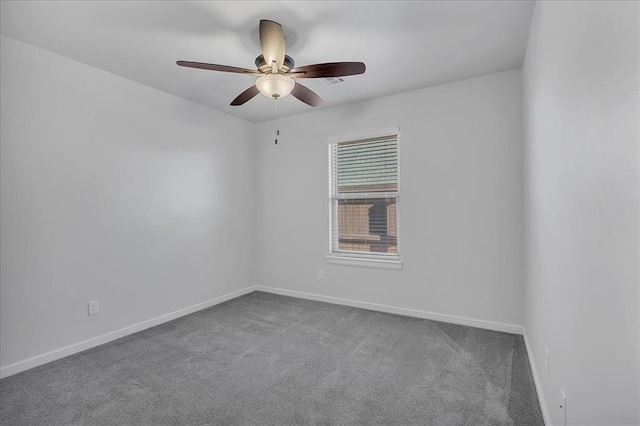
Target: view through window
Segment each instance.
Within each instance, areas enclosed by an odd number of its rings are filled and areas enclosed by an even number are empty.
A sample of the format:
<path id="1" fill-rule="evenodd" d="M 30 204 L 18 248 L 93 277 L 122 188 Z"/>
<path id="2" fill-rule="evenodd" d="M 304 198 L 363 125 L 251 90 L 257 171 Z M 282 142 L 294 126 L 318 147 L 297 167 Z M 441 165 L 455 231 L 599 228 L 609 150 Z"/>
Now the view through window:
<path id="1" fill-rule="evenodd" d="M 397 133 L 371 138 L 330 144 L 329 150 L 330 164 L 330 210 L 331 214 L 330 253 L 334 255 L 351 255 L 378 258 L 398 258 L 399 150 Z"/>

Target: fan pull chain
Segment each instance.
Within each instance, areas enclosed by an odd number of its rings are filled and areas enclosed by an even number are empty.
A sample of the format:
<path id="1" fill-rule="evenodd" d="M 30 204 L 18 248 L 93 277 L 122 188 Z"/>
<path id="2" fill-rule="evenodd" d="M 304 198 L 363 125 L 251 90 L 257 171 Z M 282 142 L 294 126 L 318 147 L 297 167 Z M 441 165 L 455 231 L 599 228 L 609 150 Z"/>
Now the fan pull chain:
<path id="1" fill-rule="evenodd" d="M 280 134 L 279 125 L 279 114 L 278 116 L 279 110 L 279 105 L 277 97 L 275 100 L 275 111 L 276 131 L 276 135 L 275 142 L 276 146 L 278 143 L 278 139 Z"/>

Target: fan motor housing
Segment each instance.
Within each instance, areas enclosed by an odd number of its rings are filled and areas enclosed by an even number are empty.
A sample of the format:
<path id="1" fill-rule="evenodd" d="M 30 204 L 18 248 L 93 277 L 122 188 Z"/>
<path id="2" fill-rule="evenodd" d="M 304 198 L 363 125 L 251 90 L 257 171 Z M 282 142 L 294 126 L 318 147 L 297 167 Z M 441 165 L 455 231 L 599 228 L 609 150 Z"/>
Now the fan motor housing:
<path id="1" fill-rule="evenodd" d="M 264 73 L 268 73 L 271 72 L 271 68 L 270 64 L 267 64 L 265 60 L 263 55 L 259 55 L 255 60 L 255 65 L 257 66 L 258 70 Z M 295 66 L 295 61 L 289 55 L 285 55 L 284 61 L 282 66 L 279 71 L 286 73 Z"/>

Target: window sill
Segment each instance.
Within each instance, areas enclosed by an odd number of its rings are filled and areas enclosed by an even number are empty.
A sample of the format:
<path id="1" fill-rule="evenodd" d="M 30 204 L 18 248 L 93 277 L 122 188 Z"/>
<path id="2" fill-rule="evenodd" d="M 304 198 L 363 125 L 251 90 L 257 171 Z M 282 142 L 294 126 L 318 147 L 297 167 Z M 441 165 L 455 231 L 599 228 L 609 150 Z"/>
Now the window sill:
<path id="1" fill-rule="evenodd" d="M 377 259 L 361 257 L 353 257 L 343 256 L 327 255 L 326 260 L 327 264 L 333 264 L 347 266 L 370 268 L 381 269 L 402 270 L 403 266 L 403 262 L 399 260 Z"/>

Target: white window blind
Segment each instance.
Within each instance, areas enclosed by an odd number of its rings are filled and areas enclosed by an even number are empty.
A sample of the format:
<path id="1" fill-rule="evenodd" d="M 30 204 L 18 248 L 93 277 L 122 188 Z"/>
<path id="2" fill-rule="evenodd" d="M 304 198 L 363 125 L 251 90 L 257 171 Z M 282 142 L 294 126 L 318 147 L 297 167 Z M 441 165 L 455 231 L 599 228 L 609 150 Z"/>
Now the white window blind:
<path id="1" fill-rule="evenodd" d="M 398 133 L 338 143 L 329 144 L 330 184 L 330 255 L 362 257 L 380 259 L 399 259 L 399 228 L 398 224 L 399 192 L 399 152 Z"/>

